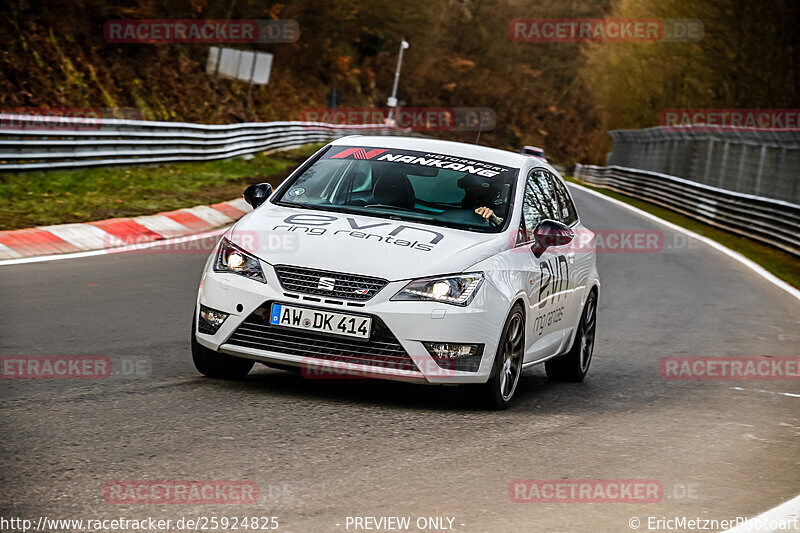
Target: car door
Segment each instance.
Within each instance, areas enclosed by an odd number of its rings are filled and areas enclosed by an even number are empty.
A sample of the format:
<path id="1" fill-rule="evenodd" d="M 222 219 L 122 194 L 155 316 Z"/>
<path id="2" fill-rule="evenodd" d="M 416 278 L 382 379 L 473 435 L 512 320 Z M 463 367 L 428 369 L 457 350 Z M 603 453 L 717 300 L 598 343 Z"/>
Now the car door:
<path id="1" fill-rule="evenodd" d="M 569 332 L 566 320 L 569 310 L 569 293 L 567 289 L 569 282 L 569 267 L 567 258 L 562 249 L 548 248 L 537 258 L 531 246 L 534 241 L 533 231 L 543 219 L 559 220 L 559 208 L 551 179 L 544 169 L 533 169 L 526 178 L 519 235 L 516 248 L 518 259 L 524 263 L 529 274 L 527 290 L 529 302 L 526 322 L 527 344 L 525 362 L 531 362 L 546 358 L 562 350 L 565 342 L 565 337 Z"/>
<path id="2" fill-rule="evenodd" d="M 564 323 L 565 328 L 571 328 L 575 327 L 582 311 L 582 303 L 586 295 L 586 289 L 590 273 L 595 262 L 594 247 L 594 234 L 581 225 L 574 203 L 561 177 L 548 173 L 553 182 L 555 195 L 559 210 L 559 221 L 571 228 L 575 235 L 572 243 L 566 250 L 565 256 L 567 260 L 568 278 L 568 296 L 569 304 Z M 568 329 L 566 333 L 568 338 L 571 333 Z"/>

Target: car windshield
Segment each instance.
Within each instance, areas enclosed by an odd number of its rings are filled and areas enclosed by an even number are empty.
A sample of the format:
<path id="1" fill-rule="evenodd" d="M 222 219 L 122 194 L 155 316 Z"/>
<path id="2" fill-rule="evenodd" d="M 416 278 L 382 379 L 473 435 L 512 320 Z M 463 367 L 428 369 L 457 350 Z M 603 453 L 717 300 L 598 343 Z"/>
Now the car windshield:
<path id="1" fill-rule="evenodd" d="M 284 188 L 278 204 L 416 221 L 424 223 L 482 232 L 500 232 L 506 227 L 517 169 L 500 165 L 445 155 L 403 150 L 334 146 Z M 475 212 L 481 208 L 489 208 L 491 215 L 481 209 L 485 216 Z"/>

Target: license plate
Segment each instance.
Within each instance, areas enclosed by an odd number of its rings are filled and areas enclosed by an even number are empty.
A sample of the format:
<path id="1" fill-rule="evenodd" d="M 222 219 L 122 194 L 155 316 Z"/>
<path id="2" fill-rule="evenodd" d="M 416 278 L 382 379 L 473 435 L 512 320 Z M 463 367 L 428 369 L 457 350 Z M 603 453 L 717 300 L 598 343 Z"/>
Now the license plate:
<path id="1" fill-rule="evenodd" d="M 282 304 L 273 303 L 271 307 L 270 324 L 280 326 L 360 338 L 369 339 L 371 328 L 371 318 L 340 313 L 315 310 Z"/>

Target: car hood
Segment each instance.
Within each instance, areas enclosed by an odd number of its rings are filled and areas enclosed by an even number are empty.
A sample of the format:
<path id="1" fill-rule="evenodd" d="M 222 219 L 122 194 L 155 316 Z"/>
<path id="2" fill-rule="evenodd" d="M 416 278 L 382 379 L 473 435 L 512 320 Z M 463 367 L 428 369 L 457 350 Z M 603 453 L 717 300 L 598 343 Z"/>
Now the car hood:
<path id="1" fill-rule="evenodd" d="M 358 274 L 396 280 L 460 272 L 507 247 L 507 234 L 486 234 L 422 224 L 408 221 L 324 211 L 292 208 L 267 204 L 242 218 L 226 235 L 231 240 L 271 265 L 291 265 L 337 272 Z"/>

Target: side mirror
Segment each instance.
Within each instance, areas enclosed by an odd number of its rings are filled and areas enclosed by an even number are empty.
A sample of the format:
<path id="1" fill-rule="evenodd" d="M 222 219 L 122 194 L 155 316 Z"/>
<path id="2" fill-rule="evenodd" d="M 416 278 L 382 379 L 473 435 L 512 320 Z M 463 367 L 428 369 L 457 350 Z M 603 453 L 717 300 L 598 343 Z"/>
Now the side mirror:
<path id="1" fill-rule="evenodd" d="M 537 258 L 543 254 L 546 249 L 552 246 L 563 246 L 573 241 L 574 233 L 569 227 L 562 223 L 554 220 L 545 219 L 540 222 L 533 231 L 534 243 L 531 248 L 534 254 Z"/>
<path id="2" fill-rule="evenodd" d="M 265 202 L 273 192 L 272 186 L 268 183 L 259 183 L 248 186 L 243 193 L 244 200 L 255 209 Z"/>

